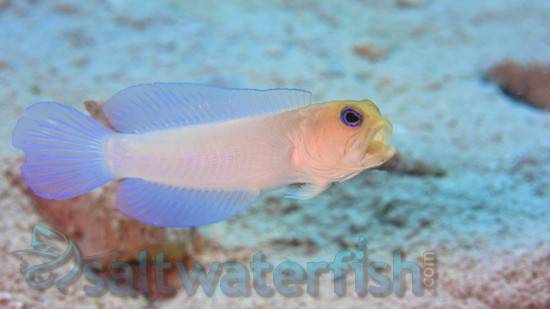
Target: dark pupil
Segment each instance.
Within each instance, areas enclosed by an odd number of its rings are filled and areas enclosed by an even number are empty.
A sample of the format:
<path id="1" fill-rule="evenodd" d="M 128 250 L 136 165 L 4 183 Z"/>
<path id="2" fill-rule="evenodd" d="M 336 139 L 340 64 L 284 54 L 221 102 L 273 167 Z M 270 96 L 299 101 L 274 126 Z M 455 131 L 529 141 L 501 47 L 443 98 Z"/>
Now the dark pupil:
<path id="1" fill-rule="evenodd" d="M 352 111 L 348 111 L 345 116 L 346 121 L 351 124 L 355 124 L 356 123 L 360 120 L 358 116 L 354 113 Z"/>

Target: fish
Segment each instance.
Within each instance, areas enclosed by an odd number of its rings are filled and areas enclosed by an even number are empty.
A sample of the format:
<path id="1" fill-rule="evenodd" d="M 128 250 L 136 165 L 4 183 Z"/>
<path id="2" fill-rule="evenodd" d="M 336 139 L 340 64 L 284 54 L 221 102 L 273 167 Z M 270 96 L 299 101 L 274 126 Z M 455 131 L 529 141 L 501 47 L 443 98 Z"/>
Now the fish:
<path id="1" fill-rule="evenodd" d="M 74 198 L 115 180 L 119 181 L 115 198 L 115 207 L 124 214 L 143 223 L 165 227 L 183 228 L 207 225 L 230 219 L 250 206 L 262 193 L 286 186 L 291 188 L 286 198 L 309 199 L 321 194 L 333 183 L 348 180 L 363 171 L 380 165 L 392 157 L 395 151 L 390 142 L 393 126 L 381 113 L 376 104 L 369 100 L 342 100 L 312 103 L 310 91 L 289 88 L 259 89 L 228 88 L 192 83 L 155 83 L 133 85 L 118 92 L 104 103 L 103 110 L 112 128 L 107 127 L 71 106 L 49 101 L 36 103 L 24 109 L 12 133 L 12 145 L 24 152 L 25 160 L 21 168 L 21 174 L 31 191 L 40 198 L 59 200 Z"/>

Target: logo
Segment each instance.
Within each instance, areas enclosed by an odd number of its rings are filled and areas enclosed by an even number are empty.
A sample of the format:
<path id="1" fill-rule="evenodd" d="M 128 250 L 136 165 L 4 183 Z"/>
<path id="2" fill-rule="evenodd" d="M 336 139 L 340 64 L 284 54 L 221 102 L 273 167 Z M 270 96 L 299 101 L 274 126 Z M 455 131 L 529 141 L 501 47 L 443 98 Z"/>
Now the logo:
<path id="1" fill-rule="evenodd" d="M 101 263 L 91 257 L 83 257 L 77 245 L 63 235 L 40 224 L 34 226 L 32 230 L 31 248 L 12 252 L 22 260 L 20 270 L 29 286 L 34 289 L 43 290 L 55 286 L 62 294 L 67 294 L 68 288 L 83 276 L 88 283 L 82 288 L 89 297 L 99 297 L 108 292 L 114 295 L 127 296 L 137 293 L 135 286 L 146 287 L 145 281 L 152 279 L 147 269 L 152 266 L 155 290 L 169 295 L 175 291 L 165 283 L 165 272 L 170 269 L 177 270 L 182 288 L 189 296 L 195 295 L 200 285 L 206 296 L 213 296 L 218 286 L 222 293 L 229 297 L 247 297 L 252 295 L 252 291 L 263 297 L 272 297 L 276 292 L 286 297 L 299 297 L 306 293 L 314 297 L 318 296 L 320 292 L 319 284 L 322 276 L 333 280 L 334 294 L 341 297 L 347 295 L 347 279 L 354 279 L 354 293 L 359 296 L 385 297 L 393 293 L 398 296 L 405 295 L 407 288 L 407 277 L 411 278 L 410 288 L 413 295 L 422 297 L 426 289 L 435 293 L 437 275 L 436 268 L 437 261 L 435 251 L 425 251 L 420 259 L 421 263 L 408 262 L 399 250 L 392 251 L 391 263 L 369 260 L 367 256 L 367 241 L 361 237 L 357 240 L 356 248 L 338 252 L 331 261 L 320 261 L 308 262 L 303 265 L 291 260 L 286 260 L 275 265 L 267 261 L 266 256 L 261 252 L 257 252 L 250 258 L 250 263 L 230 262 L 212 262 L 207 268 L 196 261 L 192 267 L 185 267 L 183 261 L 170 262 L 165 260 L 165 254 L 161 252 L 155 255 L 152 264 L 148 263 L 148 254 L 145 250 L 138 253 L 139 271 L 137 277 L 128 262 L 118 261 L 107 264 Z M 29 258 L 39 259 L 39 263 L 30 266 Z M 99 275 L 106 270 L 109 275 Z"/>

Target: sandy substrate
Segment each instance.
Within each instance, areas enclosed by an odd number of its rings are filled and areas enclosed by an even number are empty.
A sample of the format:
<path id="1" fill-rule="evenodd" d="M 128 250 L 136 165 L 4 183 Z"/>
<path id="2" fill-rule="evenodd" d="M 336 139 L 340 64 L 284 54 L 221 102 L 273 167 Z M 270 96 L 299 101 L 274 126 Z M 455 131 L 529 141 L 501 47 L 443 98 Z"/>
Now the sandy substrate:
<path id="1" fill-rule="evenodd" d="M 267 88 L 277 86 L 301 87 L 312 91 L 316 100 L 372 98 L 394 124 L 394 144 L 408 163 L 418 160 L 432 171 L 423 176 L 374 170 L 334 187 L 316 199 L 300 202 L 281 199 L 279 194 L 266 195 L 249 210 L 231 221 L 199 229 L 204 245 L 192 255 L 197 261 L 247 261 L 260 249 L 273 263 L 286 259 L 297 261 L 331 260 L 338 251 L 354 247 L 357 235 L 367 238 L 369 259 L 389 261 L 392 250 L 399 249 L 411 260 L 418 260 L 424 251 L 433 250 L 438 255 L 436 294 L 429 290 L 422 298 L 412 295 L 409 288 L 405 297 L 334 296 L 330 280 L 324 280 L 318 300 L 307 295 L 298 298 L 260 297 L 229 298 L 219 293 L 211 298 L 200 294 L 190 297 L 182 292 L 172 298 L 153 300 L 140 296 L 124 298 L 109 294 L 97 299 L 84 296 L 82 279 L 66 297 L 53 288 L 42 293 L 28 288 L 19 271 L 20 261 L 8 253 L 29 246 L 31 226 L 47 220 L 34 210 L 33 201 L 10 177 L 0 177 L 0 253 L 5 264 L 1 269 L 0 304 L 13 308 L 38 307 L 136 307 L 156 306 L 170 308 L 201 305 L 237 307 L 342 307 L 491 308 L 550 308 L 550 138 L 550 114 L 520 103 L 502 94 L 498 87 L 483 80 L 484 72 L 493 64 L 508 58 L 521 62 L 550 62 L 550 2 L 541 1 L 428 1 L 307 1 L 237 2 L 205 1 L 192 6 L 173 1 L 135 3 L 131 1 L 44 2 L 0 1 L 0 153 L 3 157 L 2 170 L 17 173 L 18 152 L 10 146 L 10 133 L 20 112 L 33 101 L 53 100 L 81 107 L 84 100 L 103 100 L 124 87 L 138 83 L 156 81 L 193 81 L 240 87 Z"/>

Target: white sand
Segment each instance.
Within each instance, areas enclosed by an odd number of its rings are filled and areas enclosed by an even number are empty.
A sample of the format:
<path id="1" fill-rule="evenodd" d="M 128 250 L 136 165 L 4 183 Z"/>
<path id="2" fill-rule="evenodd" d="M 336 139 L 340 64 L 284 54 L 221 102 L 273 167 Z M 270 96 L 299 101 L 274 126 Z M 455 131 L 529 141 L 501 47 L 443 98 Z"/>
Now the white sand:
<path id="1" fill-rule="evenodd" d="M 545 0 L 443 1 L 408 1 L 419 3 L 415 8 L 399 8 L 394 1 L 272 1 L 268 4 L 258 1 L 205 1 L 187 6 L 176 1 L 94 1 L 78 3 L 74 14 L 60 13 L 56 1 L 40 2 L 14 1 L 0 13 L 0 70 L 0 154 L 11 158 L 19 154 L 10 145 L 10 132 L 23 108 L 37 101 L 52 100 L 79 106 L 86 99 L 104 100 L 117 91 L 132 84 L 155 81 L 188 81 L 257 88 L 280 86 L 299 87 L 313 91 L 316 100 L 371 98 L 394 124 L 395 145 L 406 158 L 422 160 L 447 171 L 447 177 L 411 177 L 372 171 L 334 187 L 317 199 L 299 202 L 267 197 L 235 220 L 200 229 L 204 234 L 228 249 L 224 254 L 206 252 L 199 259 L 231 259 L 236 252 L 253 252 L 259 248 L 274 261 L 286 258 L 301 261 L 332 258 L 341 246 L 351 245 L 358 234 L 368 238 L 370 257 L 387 260 L 392 249 L 400 248 L 413 259 L 426 250 L 438 250 L 439 283 L 437 296 L 390 298 L 335 297 L 328 288 L 319 301 L 306 296 L 297 299 L 261 298 L 231 299 L 220 295 L 212 300 L 199 296 L 189 298 L 183 293 L 168 301 L 155 303 L 170 308 L 185 305 L 295 307 L 307 305 L 322 308 L 335 307 L 490 307 L 509 308 L 529 303 L 550 306 L 550 285 L 541 283 L 550 281 L 550 194 L 548 183 L 550 176 L 550 114 L 522 105 L 504 96 L 496 86 L 482 81 L 482 73 L 488 66 L 506 58 L 522 61 L 550 61 L 550 2 Z M 8 257 L 2 271 L 0 303 L 10 306 L 51 306 L 70 307 L 78 303 L 110 307 L 132 306 L 114 295 L 92 301 L 76 294 L 64 298 L 53 288 L 43 295 L 26 287 L 18 271 L 18 260 Z M 0 240 L 3 254 L 27 245 L 30 238 L 29 227 L 39 220 L 24 198 L 2 183 Z M 362 58 L 352 51 L 356 44 L 365 44 L 386 52 L 377 63 Z M 274 244 L 275 239 L 296 239 L 297 246 Z M 298 210 L 285 214 L 280 210 L 295 203 Z M 382 216 L 383 208 L 391 201 L 395 206 Z M 145 299 L 132 300 L 134 305 L 146 306 Z M 11 296 L 9 301 L 3 301 L 1 292 Z"/>

